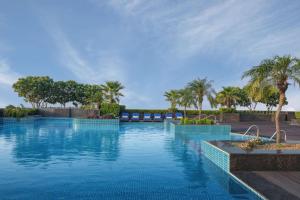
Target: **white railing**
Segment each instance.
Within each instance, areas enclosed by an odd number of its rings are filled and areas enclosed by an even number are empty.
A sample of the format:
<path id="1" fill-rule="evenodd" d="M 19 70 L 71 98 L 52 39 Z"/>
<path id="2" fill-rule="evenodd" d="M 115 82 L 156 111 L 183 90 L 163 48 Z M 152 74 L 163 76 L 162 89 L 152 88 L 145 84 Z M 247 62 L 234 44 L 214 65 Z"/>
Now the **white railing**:
<path id="1" fill-rule="evenodd" d="M 287 132 L 284 130 L 280 130 L 280 133 L 281 131 L 284 135 L 284 140 L 286 143 L 287 139 Z M 276 137 L 274 136 L 277 135 L 277 131 L 275 131 L 273 135 L 269 138 L 270 141 L 274 139 L 272 138 Z"/>
<path id="2" fill-rule="evenodd" d="M 256 128 L 256 137 L 259 137 L 260 133 L 259 127 L 256 125 L 251 125 L 243 135 L 243 137 L 247 135 L 250 131 L 252 128 Z"/>

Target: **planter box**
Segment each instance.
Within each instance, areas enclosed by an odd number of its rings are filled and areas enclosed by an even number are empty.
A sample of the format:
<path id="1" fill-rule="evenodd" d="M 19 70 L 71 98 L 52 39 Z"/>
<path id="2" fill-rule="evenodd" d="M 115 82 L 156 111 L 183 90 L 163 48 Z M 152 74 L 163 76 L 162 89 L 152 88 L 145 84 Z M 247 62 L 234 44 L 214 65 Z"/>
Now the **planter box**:
<path id="1" fill-rule="evenodd" d="M 261 150 L 245 151 L 235 146 L 231 145 L 229 141 L 212 141 L 210 142 L 203 142 L 203 153 L 205 156 L 227 172 L 238 171 L 266 171 L 270 170 L 289 171 L 300 171 L 300 150 L 280 150 L 282 151 L 274 150 Z"/>

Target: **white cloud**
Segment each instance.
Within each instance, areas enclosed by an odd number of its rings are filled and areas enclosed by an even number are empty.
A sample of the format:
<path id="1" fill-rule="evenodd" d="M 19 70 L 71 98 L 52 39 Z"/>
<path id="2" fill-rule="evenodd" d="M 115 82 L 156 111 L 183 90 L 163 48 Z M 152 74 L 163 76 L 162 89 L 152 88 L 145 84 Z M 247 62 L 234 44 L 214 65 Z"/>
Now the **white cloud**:
<path id="1" fill-rule="evenodd" d="M 0 59 L 0 83 L 5 85 L 10 86 L 16 81 L 17 81 L 18 77 L 20 77 L 20 75 L 12 70 L 10 66 L 9 65 L 6 60 L 2 59 Z"/>
<path id="2" fill-rule="evenodd" d="M 46 17 L 42 18 L 42 23 L 46 30 L 49 34 L 53 40 L 58 50 L 59 54 L 59 59 L 63 67 L 65 67 L 76 76 L 76 78 L 82 81 L 92 83 L 99 83 L 108 80 L 114 80 L 125 81 L 126 78 L 124 70 L 124 66 L 125 64 L 121 58 L 113 53 L 107 52 L 100 54 L 94 62 L 89 59 L 86 59 L 82 52 L 77 48 L 75 46 L 64 32 L 61 27 L 57 24 L 53 17 L 49 16 Z"/>
<path id="3" fill-rule="evenodd" d="M 226 54 L 234 59 L 249 57 L 256 58 L 259 56 L 267 56 L 274 54 L 285 52 L 292 53 L 299 48 L 300 42 L 300 26 L 295 24 L 298 13 L 298 8 L 292 3 L 284 6 L 276 5 L 280 2 L 271 3 L 267 1 L 256 0 L 250 1 L 239 1 L 235 0 L 221 1 L 210 1 L 202 2 L 197 0 L 172 2 L 162 0 L 158 1 L 133 0 L 129 1 L 115 0 L 111 0 L 107 3 L 118 12 L 128 18 L 126 20 L 132 20 L 133 23 L 140 22 L 139 27 L 142 27 L 153 32 L 159 32 L 159 40 L 167 44 L 171 47 L 169 51 L 185 58 L 196 54 L 211 53 L 215 55 L 219 52 Z M 289 23 L 289 27 L 284 27 Z"/>
<path id="4" fill-rule="evenodd" d="M 147 97 L 140 93 L 137 93 L 130 89 L 126 88 L 125 88 L 123 92 L 125 96 L 123 97 L 121 102 L 130 107 L 131 108 L 136 108 L 140 106 L 141 107 L 151 107 L 151 100 L 149 96 Z"/>

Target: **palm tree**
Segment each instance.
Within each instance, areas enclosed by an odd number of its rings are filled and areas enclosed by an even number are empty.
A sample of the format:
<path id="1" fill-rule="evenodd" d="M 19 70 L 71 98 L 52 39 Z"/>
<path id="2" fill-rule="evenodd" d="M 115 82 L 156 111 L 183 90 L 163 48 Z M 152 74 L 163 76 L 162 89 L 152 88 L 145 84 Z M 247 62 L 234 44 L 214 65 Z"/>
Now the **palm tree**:
<path id="1" fill-rule="evenodd" d="M 212 86 L 212 81 L 208 81 L 205 77 L 205 79 L 199 79 L 198 77 L 198 79 L 191 81 L 193 82 L 188 83 L 188 86 L 192 91 L 194 99 L 195 105 L 199 112 L 199 119 L 201 116 L 202 106 L 205 95 L 210 103 L 211 107 L 214 107 L 215 105 L 214 96 L 216 93 Z"/>
<path id="2" fill-rule="evenodd" d="M 121 95 L 122 96 L 124 96 L 120 91 L 125 88 L 120 82 L 116 81 L 108 81 L 104 83 L 106 84 L 101 85 L 102 90 L 104 97 L 107 102 L 111 104 L 115 103 L 119 104 Z"/>
<path id="3" fill-rule="evenodd" d="M 223 87 L 223 90 L 218 93 L 216 97 L 216 101 L 222 105 L 227 107 L 228 108 L 232 108 L 232 105 L 234 108 L 237 104 L 237 101 L 240 100 L 239 93 L 238 95 L 239 89 L 240 88 L 234 87 Z"/>
<path id="4" fill-rule="evenodd" d="M 166 92 L 165 92 L 164 96 L 166 97 L 166 101 L 169 101 L 171 105 L 171 110 L 174 111 L 176 110 L 176 105 L 177 105 L 179 101 L 180 95 L 178 90 L 171 90 Z"/>
<path id="5" fill-rule="evenodd" d="M 254 87 L 248 84 L 243 88 L 250 100 L 250 103 L 249 108 L 251 111 L 256 109 L 256 107 L 261 98 L 261 92 L 259 87 Z"/>
<path id="6" fill-rule="evenodd" d="M 250 77 L 249 84 L 253 87 L 258 87 L 261 85 L 272 85 L 278 89 L 279 93 L 279 102 L 276 113 L 275 117 L 276 133 L 277 133 L 276 138 L 276 142 L 279 143 L 281 142 L 281 134 L 280 123 L 279 119 L 282 108 L 286 100 L 286 92 L 289 85 L 289 81 L 293 81 L 296 84 L 300 85 L 300 63 L 299 59 L 289 56 L 276 56 L 271 59 L 266 59 L 261 62 L 258 66 L 254 66 L 243 74 L 242 78 Z"/>
<path id="7" fill-rule="evenodd" d="M 186 88 L 179 90 L 179 94 L 180 96 L 179 101 L 179 105 L 184 108 L 184 118 L 186 118 L 186 112 L 187 108 L 188 108 L 195 104 L 194 101 L 192 90 L 190 88 L 186 87 Z"/>

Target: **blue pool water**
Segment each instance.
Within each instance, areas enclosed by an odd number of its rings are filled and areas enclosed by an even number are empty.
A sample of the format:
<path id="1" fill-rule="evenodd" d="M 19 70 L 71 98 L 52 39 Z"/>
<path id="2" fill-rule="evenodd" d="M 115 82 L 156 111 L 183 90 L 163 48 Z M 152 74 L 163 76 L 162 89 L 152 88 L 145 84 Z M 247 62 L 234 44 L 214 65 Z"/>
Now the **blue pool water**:
<path id="1" fill-rule="evenodd" d="M 211 134 L 207 133 L 196 134 L 182 133 L 178 134 L 170 132 L 163 123 L 122 123 L 117 130 L 103 130 L 99 128 L 75 125 L 73 120 L 38 119 L 27 123 L 13 122 L 9 124 L 0 123 L 0 199 L 164 199 L 255 199 L 255 195 L 211 162 L 201 155 L 200 143 L 207 138 L 211 138 Z M 241 139 L 237 136 L 215 133 L 213 139 Z"/>

